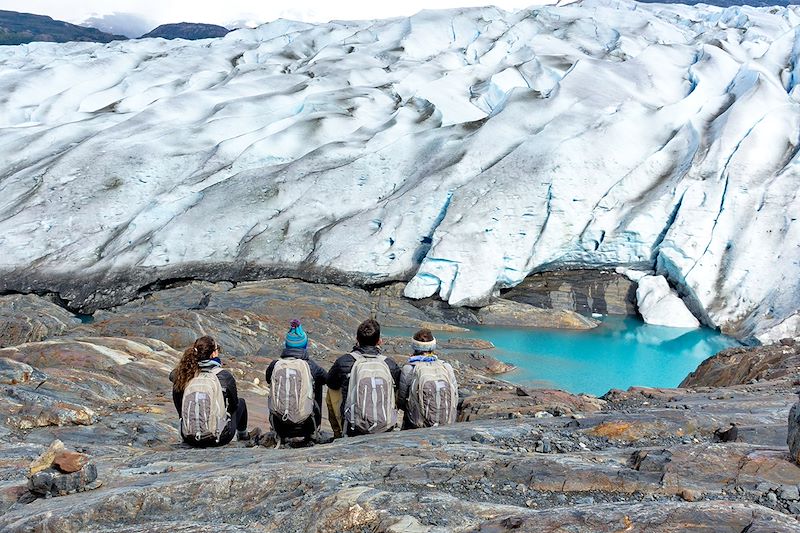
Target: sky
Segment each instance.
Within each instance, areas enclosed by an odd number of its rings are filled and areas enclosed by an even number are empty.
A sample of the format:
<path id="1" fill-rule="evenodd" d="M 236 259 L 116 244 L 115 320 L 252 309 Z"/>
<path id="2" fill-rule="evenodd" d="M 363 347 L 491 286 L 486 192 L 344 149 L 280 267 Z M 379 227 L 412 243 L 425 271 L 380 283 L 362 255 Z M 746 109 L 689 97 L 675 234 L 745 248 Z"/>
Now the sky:
<path id="1" fill-rule="evenodd" d="M 0 0 L 0 9 L 45 15 L 76 24 L 90 25 L 102 30 L 123 34 L 133 37 L 145 33 L 160 24 L 175 22 L 198 22 L 211 23 L 229 27 L 253 26 L 279 18 L 286 18 L 311 22 L 326 22 L 333 19 L 369 19 L 411 15 L 423 9 L 440 9 L 458 7 L 494 5 L 511 11 L 536 4 L 551 3 L 546 0 L 407 0 L 402 2 L 354 1 L 297 0 L 278 2 L 267 0 L 227 0 L 212 2 L 196 0 Z"/>

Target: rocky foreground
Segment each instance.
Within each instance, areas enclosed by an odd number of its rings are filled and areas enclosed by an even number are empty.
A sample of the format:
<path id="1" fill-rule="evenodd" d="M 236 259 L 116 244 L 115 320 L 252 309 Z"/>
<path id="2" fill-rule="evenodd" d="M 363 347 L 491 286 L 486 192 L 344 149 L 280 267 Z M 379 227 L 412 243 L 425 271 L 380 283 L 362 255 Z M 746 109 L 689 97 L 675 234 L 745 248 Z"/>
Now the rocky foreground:
<path id="1" fill-rule="evenodd" d="M 662 275 L 656 283 L 686 300 L 688 317 L 738 337 L 773 341 L 800 333 L 800 219 L 800 160 L 799 7 L 718 7 L 612 0 L 582 0 L 507 12 L 493 7 L 422 11 L 410 17 L 311 24 L 280 20 L 206 41 L 139 39 L 108 44 L 38 43 L 0 49 L 0 291 L 57 293 L 74 309 L 90 312 L 127 301 L 142 288 L 167 278 L 244 281 L 282 276 L 371 287 L 406 280 L 405 294 L 414 298 L 437 297 L 453 305 L 486 305 L 498 291 L 516 287 L 532 274 L 574 268 L 623 268 Z"/>
<path id="2" fill-rule="evenodd" d="M 493 358 L 486 342 L 453 343 L 443 347 L 468 395 L 458 425 L 346 439 L 302 449 L 277 449 L 250 441 L 211 450 L 193 450 L 180 444 L 167 376 L 185 346 L 201 333 L 216 336 L 250 406 L 251 426 L 268 430 L 263 369 L 276 354 L 288 319 L 299 315 L 310 334 L 314 356 L 326 366 L 349 347 L 355 327 L 362 318 L 375 315 L 384 325 L 446 327 L 443 323 L 510 323 L 526 318 L 532 325 L 543 313 L 520 301 L 503 300 L 488 310 L 450 309 L 435 301 L 411 303 L 399 297 L 403 286 L 391 286 L 369 293 L 361 290 L 283 280 L 242 284 L 185 283 L 154 292 L 116 308 L 98 313 L 86 324 L 45 298 L 21 295 L 0 297 L 0 518 L 0 531 L 254 531 L 317 532 L 577 531 L 800 531 L 800 468 L 791 461 L 786 443 L 788 410 L 796 400 L 800 345 L 789 340 L 773 346 L 730 349 L 704 362 L 678 389 L 612 390 L 602 398 L 514 387 L 496 376 L 509 368 Z M 28 487 L 29 464 L 57 438 L 68 448 L 90 456 L 98 478 L 91 490 L 50 498 L 34 498 Z M 402 361 L 409 348 L 404 338 L 386 338 L 386 351 Z M 562 313 L 561 326 L 588 327 L 592 324 L 569 312 Z M 729 428 L 736 423 L 737 440 L 725 442 L 719 431 Z"/>

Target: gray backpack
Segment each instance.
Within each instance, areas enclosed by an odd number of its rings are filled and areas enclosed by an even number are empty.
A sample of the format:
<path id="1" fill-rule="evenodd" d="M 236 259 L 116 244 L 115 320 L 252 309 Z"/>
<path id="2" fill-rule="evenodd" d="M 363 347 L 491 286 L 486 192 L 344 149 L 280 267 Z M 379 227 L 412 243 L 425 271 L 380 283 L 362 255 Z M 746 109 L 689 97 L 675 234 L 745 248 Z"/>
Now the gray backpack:
<path id="1" fill-rule="evenodd" d="M 458 400 L 458 391 L 453 372 L 442 361 L 436 360 L 429 362 L 419 362 L 415 364 L 407 404 L 409 421 L 417 428 L 426 427 L 433 427 L 455 423 Z"/>
<path id="2" fill-rule="evenodd" d="M 380 355 L 370 355 L 354 352 L 350 354 L 356 359 L 350 374 L 344 415 L 345 421 L 350 430 L 363 434 L 384 432 L 396 427 L 397 421 L 394 381 L 384 356 Z"/>
<path id="3" fill-rule="evenodd" d="M 270 387 L 269 408 L 272 415 L 284 422 L 289 422 L 300 425 L 313 415 L 314 399 L 313 380 L 308 362 L 302 359 L 286 358 L 277 361 L 274 367 Z"/>
<path id="4" fill-rule="evenodd" d="M 216 367 L 209 371 L 202 371 L 188 382 L 183 395 L 181 410 L 181 435 L 199 441 L 213 439 L 218 442 L 223 431 L 228 424 L 230 416 L 226 409 L 224 396 L 220 382 L 217 375 L 223 369 Z"/>

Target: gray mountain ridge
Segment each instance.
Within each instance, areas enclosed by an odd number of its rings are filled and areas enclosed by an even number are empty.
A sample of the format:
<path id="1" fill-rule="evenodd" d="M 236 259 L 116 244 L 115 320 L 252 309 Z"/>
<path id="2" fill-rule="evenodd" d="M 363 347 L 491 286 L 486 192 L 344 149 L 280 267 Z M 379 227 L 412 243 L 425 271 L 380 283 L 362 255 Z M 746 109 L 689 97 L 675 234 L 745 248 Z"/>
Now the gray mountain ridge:
<path id="1" fill-rule="evenodd" d="M 106 43 L 117 40 L 127 40 L 127 36 L 108 33 L 92 27 L 72 24 L 46 16 L 12 11 L 0 10 L 0 45 L 11 45 L 24 44 L 32 42 L 55 42 L 59 43 L 74 42 L 97 42 Z M 212 24 L 182 22 L 161 25 L 138 38 L 158 37 L 168 39 L 174 39 L 178 38 L 190 40 L 222 37 L 230 31 L 226 28 Z"/>

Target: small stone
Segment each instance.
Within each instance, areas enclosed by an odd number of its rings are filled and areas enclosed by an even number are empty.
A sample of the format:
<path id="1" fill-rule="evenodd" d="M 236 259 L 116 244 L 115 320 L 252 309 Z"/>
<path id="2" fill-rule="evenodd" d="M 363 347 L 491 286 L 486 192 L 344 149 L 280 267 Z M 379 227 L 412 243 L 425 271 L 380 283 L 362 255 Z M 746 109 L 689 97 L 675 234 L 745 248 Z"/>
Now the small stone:
<path id="1" fill-rule="evenodd" d="M 557 494 L 556 497 L 556 501 L 560 504 L 565 504 L 567 501 L 567 496 L 563 494 Z"/>
<path id="2" fill-rule="evenodd" d="M 471 440 L 477 442 L 484 443 L 494 443 L 496 440 L 494 436 L 489 433 L 485 431 L 478 431 L 472 435 Z"/>
<path id="3" fill-rule="evenodd" d="M 792 501 L 800 500 L 800 489 L 795 485 L 784 485 L 781 491 L 780 497 L 785 500 Z"/>
<path id="4" fill-rule="evenodd" d="M 55 471 L 51 469 L 43 471 L 40 471 L 30 476 L 28 480 L 28 488 L 31 492 L 39 495 L 43 495 L 49 493 L 53 484 L 53 479 L 55 475 Z"/>
<path id="5" fill-rule="evenodd" d="M 684 501 L 690 502 L 694 502 L 699 500 L 704 495 L 700 491 L 692 489 L 685 489 L 681 491 L 680 496 Z"/>
<path id="6" fill-rule="evenodd" d="M 50 444 L 47 450 L 46 450 L 30 464 L 29 471 L 30 469 L 29 475 L 31 476 L 48 468 L 52 465 L 56 455 L 65 450 L 63 442 L 57 439 Z"/>
<path id="7" fill-rule="evenodd" d="M 521 483 L 518 483 L 516 487 L 517 492 L 524 494 L 527 492 L 527 486 Z"/>
<path id="8" fill-rule="evenodd" d="M 576 500 L 575 503 L 579 505 L 591 505 L 595 503 L 595 501 L 593 497 L 583 497 Z"/>
<path id="9" fill-rule="evenodd" d="M 553 417 L 553 415 L 546 411 L 538 411 L 534 414 L 535 418 L 548 418 Z"/>
<path id="10" fill-rule="evenodd" d="M 79 471 L 89 462 L 90 458 L 86 455 L 74 452 L 63 451 L 56 455 L 53 461 L 53 465 L 59 470 L 64 473 L 70 473 Z"/>
<path id="11" fill-rule="evenodd" d="M 536 507 L 538 506 L 536 502 L 533 502 L 535 501 L 531 499 L 527 499 L 525 503 L 527 507 L 531 508 Z"/>
<path id="12" fill-rule="evenodd" d="M 756 491 L 761 493 L 765 493 L 770 491 L 777 490 L 778 487 L 772 483 L 762 482 L 763 483 L 758 483 L 755 488 Z"/>
<path id="13" fill-rule="evenodd" d="M 769 505 L 777 505 L 778 500 L 777 496 L 774 492 L 770 492 L 766 494 L 766 499 Z"/>
<path id="14" fill-rule="evenodd" d="M 796 502 L 791 502 L 788 507 L 788 510 L 791 514 L 800 515 L 800 503 Z"/>

